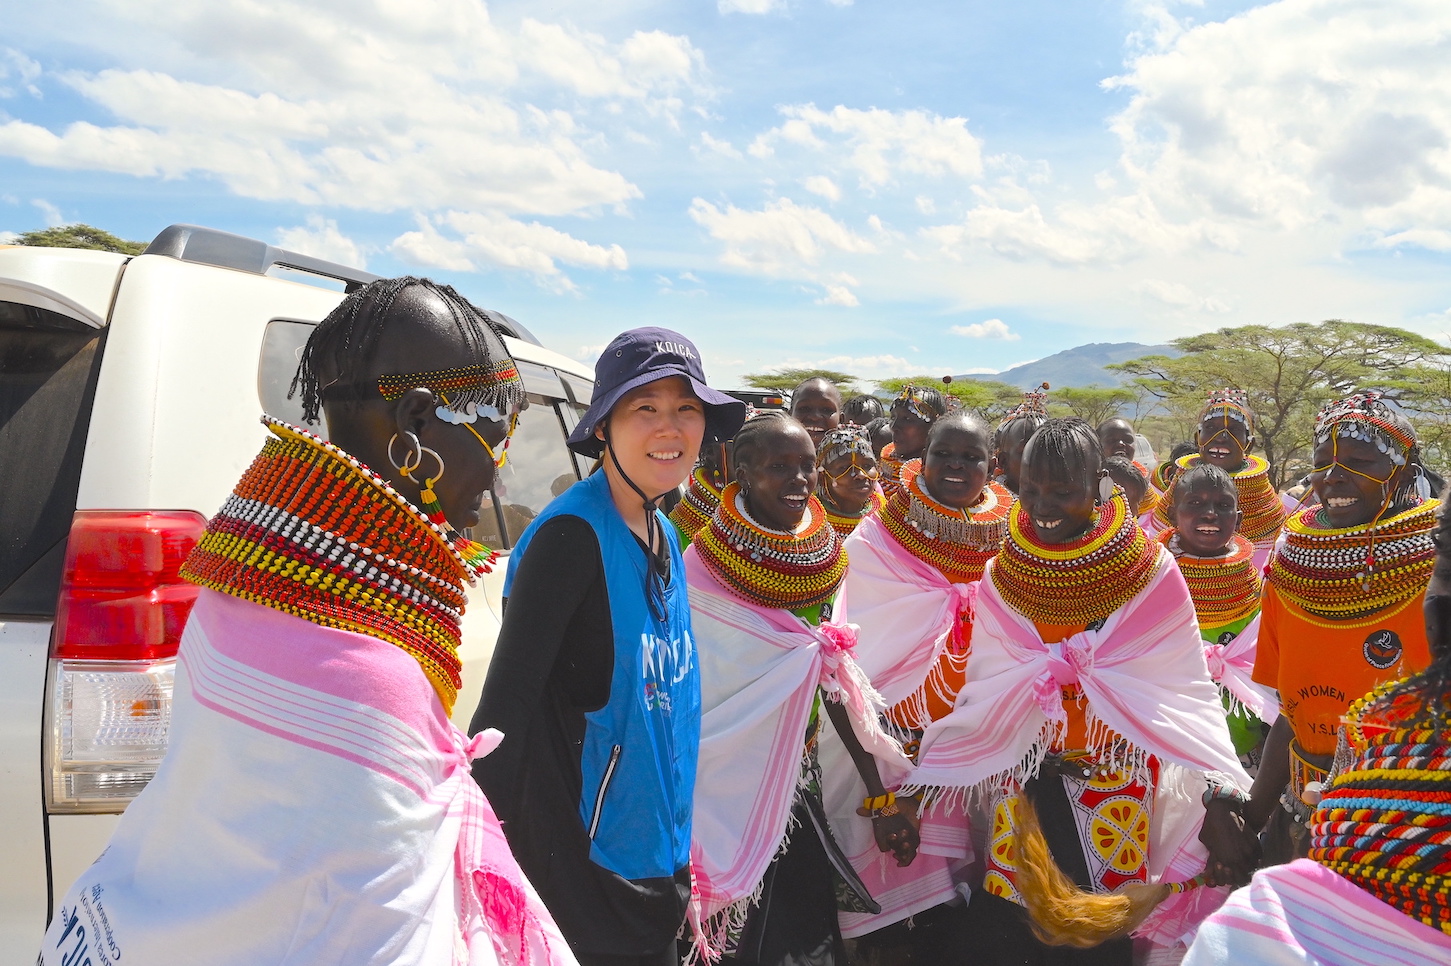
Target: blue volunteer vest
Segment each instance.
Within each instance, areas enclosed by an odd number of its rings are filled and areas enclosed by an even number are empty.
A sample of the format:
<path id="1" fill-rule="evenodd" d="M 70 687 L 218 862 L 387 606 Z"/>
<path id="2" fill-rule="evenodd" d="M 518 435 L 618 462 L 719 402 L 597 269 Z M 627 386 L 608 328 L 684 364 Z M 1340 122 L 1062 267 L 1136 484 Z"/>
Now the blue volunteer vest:
<path id="1" fill-rule="evenodd" d="M 522 534 L 510 555 L 504 589 L 507 598 L 518 566 L 537 528 L 555 516 L 576 516 L 590 524 L 598 539 L 608 593 L 614 643 L 614 663 L 609 700 L 604 707 L 585 716 L 587 725 L 581 755 L 582 791 L 578 815 L 592 842 L 590 860 L 630 880 L 670 876 L 689 863 L 693 794 L 699 745 L 701 696 L 681 553 L 670 521 L 656 511 L 671 554 L 671 581 L 666 593 L 666 621 L 656 620 L 646 601 L 646 564 L 643 550 L 615 508 L 605 473 L 597 472 L 554 499 Z"/>

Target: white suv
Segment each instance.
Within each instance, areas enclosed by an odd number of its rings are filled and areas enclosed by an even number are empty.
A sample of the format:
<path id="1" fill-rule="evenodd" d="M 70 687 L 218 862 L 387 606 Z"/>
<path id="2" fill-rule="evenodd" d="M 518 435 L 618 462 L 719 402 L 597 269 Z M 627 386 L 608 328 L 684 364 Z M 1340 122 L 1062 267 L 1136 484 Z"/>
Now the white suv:
<path id="1" fill-rule="evenodd" d="M 177 568 L 265 439 L 259 411 L 298 423 L 301 406 L 285 397 L 306 335 L 343 297 L 375 276 L 226 233 L 179 224 L 164 230 L 140 257 L 69 249 L 0 246 L 0 669 L 0 965 L 32 963 L 55 901 L 104 846 L 119 814 L 153 775 L 166 747 L 174 656 L 195 589 L 177 579 Z M 589 400 L 593 373 L 578 363 L 546 349 L 516 321 L 491 311 L 520 367 L 531 404 L 523 414 L 477 539 L 506 550 L 539 510 L 589 468 L 566 449 L 565 438 Z M 465 727 L 474 709 L 498 627 L 502 565 L 473 591 L 463 634 L 463 686 L 454 718 Z"/>

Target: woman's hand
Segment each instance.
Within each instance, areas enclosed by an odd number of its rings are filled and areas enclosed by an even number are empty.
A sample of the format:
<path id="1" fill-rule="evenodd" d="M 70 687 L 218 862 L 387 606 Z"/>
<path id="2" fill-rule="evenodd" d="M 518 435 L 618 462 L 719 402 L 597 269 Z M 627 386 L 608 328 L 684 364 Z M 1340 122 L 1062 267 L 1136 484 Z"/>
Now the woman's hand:
<path id="1" fill-rule="evenodd" d="M 1209 886 L 1239 886 L 1248 882 L 1260 858 L 1260 849 L 1257 834 L 1245 822 L 1234 802 L 1223 799 L 1209 801 L 1205 808 L 1205 818 L 1199 835 L 1200 841 L 1210 850 L 1206 872 Z"/>
<path id="2" fill-rule="evenodd" d="M 915 859 L 920 842 L 917 817 L 913 814 L 911 800 L 901 800 L 896 815 L 878 815 L 872 819 L 874 839 L 880 851 L 893 853 L 899 866 L 906 867 Z"/>

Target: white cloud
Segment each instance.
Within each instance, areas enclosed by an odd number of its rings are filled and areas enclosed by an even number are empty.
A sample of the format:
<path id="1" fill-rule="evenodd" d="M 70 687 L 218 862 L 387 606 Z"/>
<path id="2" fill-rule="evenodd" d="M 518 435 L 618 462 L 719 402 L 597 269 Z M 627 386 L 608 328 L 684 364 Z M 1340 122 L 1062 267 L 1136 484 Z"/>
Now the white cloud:
<path id="1" fill-rule="evenodd" d="M 721 155 L 734 160 L 739 160 L 743 158 L 743 154 L 728 141 L 716 139 L 707 132 L 701 132 L 699 140 L 701 148 L 705 151 Z"/>
<path id="2" fill-rule="evenodd" d="M 293 251 L 360 269 L 366 269 L 366 257 L 361 247 L 341 232 L 336 221 L 315 214 L 307 216 L 306 225 L 278 230 L 277 237 L 279 246 Z"/>
<path id="3" fill-rule="evenodd" d="M 605 348 L 605 344 L 581 346 L 574 354 L 574 358 L 589 364 L 593 364 L 598 358 Z"/>
<path id="4" fill-rule="evenodd" d="M 1359 214 L 1371 225 L 1393 230 L 1451 226 L 1451 59 L 1445 55 L 1451 36 L 1451 7 L 1438 0 L 1407 0 L 1386 4 L 1367 4 L 1346 0 L 1279 0 L 1228 19 L 1170 33 L 1151 52 L 1131 62 L 1127 73 L 1104 84 L 1132 92 L 1131 104 L 1112 123 L 1124 144 L 1124 168 L 1151 196 L 1180 208 L 1287 229 Z"/>
<path id="5" fill-rule="evenodd" d="M 982 322 L 965 325 L 955 325 L 950 328 L 951 333 L 961 336 L 978 339 L 989 339 L 1009 341 L 1018 341 L 1021 337 L 1012 331 L 1001 319 L 992 318 Z"/>
<path id="6" fill-rule="evenodd" d="M 1451 231 L 1431 229 L 1410 229 L 1382 237 L 1374 241 L 1373 247 L 1383 249 L 1398 248 L 1404 246 L 1418 247 L 1437 252 L 1451 252 Z"/>
<path id="7" fill-rule="evenodd" d="M 570 27 L 527 19 L 513 31 L 492 24 L 485 5 L 469 0 L 445 0 L 429 5 L 382 3 L 340 12 L 328 4 L 300 6 L 287 0 L 261 0 L 243 5 L 199 4 L 181 10 L 157 0 L 107 7 L 116 38 L 133 37 L 138 24 L 157 48 L 175 47 L 165 64 L 62 73 L 56 77 L 116 120 L 47 126 L 14 116 L 0 120 L 0 153 L 46 167 L 114 172 L 149 178 L 208 177 L 246 198 L 379 211 L 465 209 L 556 216 L 625 205 L 642 194 L 628 179 L 589 160 L 599 134 L 580 127 L 575 119 L 644 110 L 642 117 L 678 114 L 684 96 L 702 93 L 703 56 L 685 37 L 639 30 L 618 43 Z M 98 58 L 134 59 L 121 38 Z"/>
<path id="8" fill-rule="evenodd" d="M 936 213 L 936 205 L 931 197 L 924 195 L 920 195 L 915 198 L 914 204 L 918 212 L 925 215 L 930 215 Z"/>
<path id="9" fill-rule="evenodd" d="M 890 184 L 904 175 L 933 177 L 954 176 L 968 178 L 980 176 L 983 170 L 981 142 L 967 130 L 965 117 L 945 118 L 924 110 L 892 111 L 874 108 L 862 110 L 839 105 L 827 112 L 809 104 L 780 107 L 786 122 L 755 137 L 747 152 L 761 160 L 774 156 L 779 148 L 802 149 L 823 154 L 857 173 L 862 185 L 873 188 Z"/>
<path id="10" fill-rule="evenodd" d="M 840 285 L 827 285 L 826 290 L 826 295 L 821 298 L 815 300 L 815 304 L 848 307 L 855 307 L 860 304 L 858 298 L 850 289 Z"/>
<path id="11" fill-rule="evenodd" d="M 37 97 L 41 96 L 41 92 L 34 82 L 40 75 L 42 69 L 38 63 L 20 52 L 9 48 L 0 49 L 0 99 L 15 97 L 18 92 L 16 85 L 31 95 Z"/>
<path id="12" fill-rule="evenodd" d="M 33 199 L 31 203 L 41 212 L 45 220 L 47 227 L 60 227 L 69 223 L 61 214 L 57 206 L 44 199 Z"/>
<path id="13" fill-rule="evenodd" d="M 1209 314 L 1223 314 L 1232 311 L 1228 305 L 1216 298 L 1198 295 L 1188 286 L 1182 283 L 1145 278 L 1131 286 L 1131 291 L 1150 299 L 1172 307 L 1192 310 Z"/>
<path id="14" fill-rule="evenodd" d="M 689 209 L 690 217 L 726 247 L 721 259 L 723 264 L 758 271 L 768 275 L 813 278 L 815 273 L 803 272 L 803 268 L 818 265 L 828 252 L 871 253 L 876 250 L 872 243 L 851 231 L 820 209 L 796 204 L 787 197 L 772 201 L 759 210 L 746 210 L 727 204 L 723 209 L 700 198 L 694 198 Z"/>
<path id="15" fill-rule="evenodd" d="M 784 4 L 783 0 L 718 0 L 717 6 L 720 13 L 766 14 L 782 8 Z"/>
<path id="16" fill-rule="evenodd" d="M 0 245 L 8 245 L 16 243 L 20 236 L 18 233 L 10 231 L 0 231 Z"/>
<path id="17" fill-rule="evenodd" d="M 585 242 L 555 228 L 536 222 L 522 222 L 497 213 L 449 211 L 433 219 L 419 218 L 419 229 L 399 236 L 390 247 L 399 256 L 424 265 L 455 270 L 471 270 L 482 264 L 526 271 L 550 287 L 562 291 L 575 291 L 576 287 L 558 266 L 560 262 L 589 269 L 622 271 L 628 268 L 628 257 L 619 245 L 602 246 Z M 439 229 L 447 227 L 459 237 L 447 237 Z"/>
<path id="18" fill-rule="evenodd" d="M 806 178 L 802 183 L 806 190 L 835 203 L 840 200 L 842 196 L 840 188 L 829 178 L 825 176 L 817 175 Z"/>

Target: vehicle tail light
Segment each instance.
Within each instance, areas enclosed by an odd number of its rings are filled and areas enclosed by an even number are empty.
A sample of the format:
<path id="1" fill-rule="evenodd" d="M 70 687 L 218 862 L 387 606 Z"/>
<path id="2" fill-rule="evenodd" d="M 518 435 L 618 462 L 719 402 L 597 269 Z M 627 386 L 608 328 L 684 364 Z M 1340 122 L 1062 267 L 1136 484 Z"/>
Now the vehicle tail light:
<path id="1" fill-rule="evenodd" d="M 70 532 L 52 645 L 47 703 L 47 805 L 51 812 L 119 812 L 149 782 L 165 752 L 169 727 L 175 659 L 183 628 L 199 588 L 180 579 L 179 570 L 205 528 L 205 517 L 192 511 L 78 511 Z"/>

